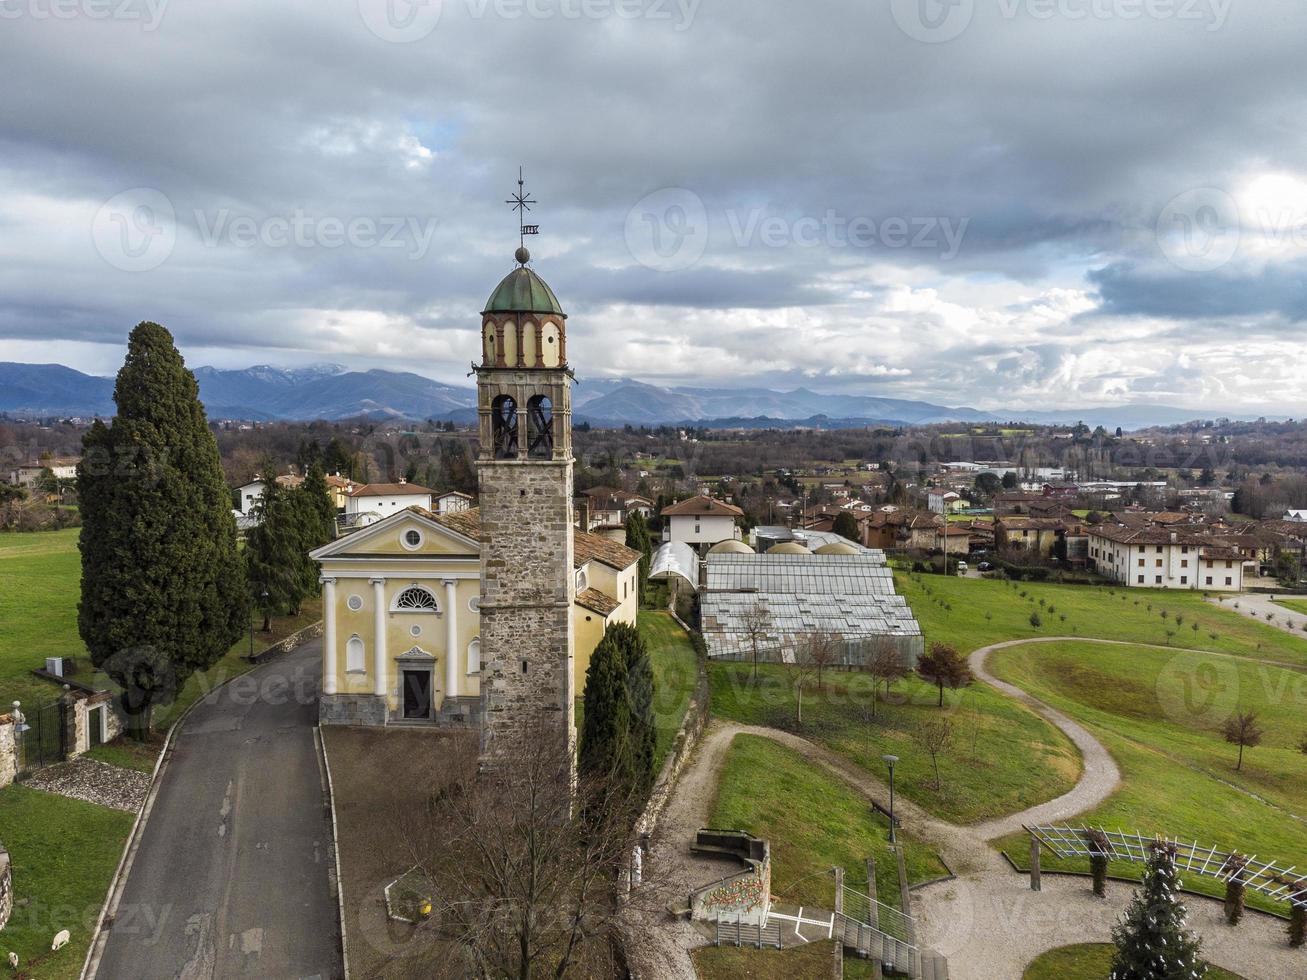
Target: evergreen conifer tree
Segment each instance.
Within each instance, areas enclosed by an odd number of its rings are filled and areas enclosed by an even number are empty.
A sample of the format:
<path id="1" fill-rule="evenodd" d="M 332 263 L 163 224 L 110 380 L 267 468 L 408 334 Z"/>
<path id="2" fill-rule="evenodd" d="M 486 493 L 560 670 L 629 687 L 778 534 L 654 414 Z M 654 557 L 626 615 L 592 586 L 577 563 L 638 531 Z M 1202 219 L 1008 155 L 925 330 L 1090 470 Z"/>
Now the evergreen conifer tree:
<path id="1" fill-rule="evenodd" d="M 640 553 L 638 595 L 643 598 L 649 574 L 652 550 L 652 541 L 647 524 L 642 513 L 636 509 L 628 515 L 626 522 L 626 546 Z"/>
<path id="2" fill-rule="evenodd" d="M 655 686 L 652 665 L 644 639 L 637 627 L 624 623 L 615 623 L 608 628 L 624 651 L 626 666 L 626 678 L 630 707 L 629 743 L 631 755 L 633 786 L 637 800 L 645 799 L 655 779 L 654 764 L 656 741 L 656 730 L 654 706 Z"/>
<path id="3" fill-rule="evenodd" d="M 1200 958 L 1200 940 L 1187 929 L 1187 910 L 1178 896 L 1181 883 L 1175 866 L 1173 846 L 1159 842 L 1153 846 L 1147 862 L 1142 885 L 1112 931 L 1116 950 L 1110 975 L 1111 980 L 1199 980 L 1206 976 L 1207 968 Z"/>
<path id="4" fill-rule="evenodd" d="M 579 773 L 585 778 L 606 782 L 615 792 L 632 785 L 631 706 L 626 676 L 626 653 L 616 634 L 610 629 L 603 636 L 593 652 L 586 676 L 583 719 L 578 764 Z"/>
<path id="5" fill-rule="evenodd" d="M 131 731 L 139 737 L 150 730 L 153 706 L 170 702 L 188 677 L 213 665 L 243 633 L 248 612 L 246 589 L 230 501 L 215 441 L 198 398 L 198 385 L 164 327 L 143 321 L 130 334 L 127 356 L 115 384 L 116 416 L 108 426 L 97 420 L 85 435 L 77 485 L 83 524 L 79 544 L 82 556 L 82 585 L 77 626 L 93 662 L 118 684 Z"/>
<path id="6" fill-rule="evenodd" d="M 245 554 L 250 592 L 263 618 L 263 631 L 269 631 L 271 616 L 276 612 L 297 613 L 303 598 L 313 590 L 305 567 L 313 563 L 307 559 L 305 544 L 305 513 L 309 508 L 297 505 L 298 490 L 289 490 L 277 482 L 275 472 L 270 467 L 260 476 L 265 489 L 252 514 L 257 524 L 247 533 Z"/>
<path id="7" fill-rule="evenodd" d="M 315 460 L 310 463 L 305 480 L 300 489 L 308 498 L 313 519 L 308 541 L 308 548 L 315 548 L 334 540 L 336 527 L 336 509 L 332 496 L 325 479 L 325 474 L 320 461 Z"/>

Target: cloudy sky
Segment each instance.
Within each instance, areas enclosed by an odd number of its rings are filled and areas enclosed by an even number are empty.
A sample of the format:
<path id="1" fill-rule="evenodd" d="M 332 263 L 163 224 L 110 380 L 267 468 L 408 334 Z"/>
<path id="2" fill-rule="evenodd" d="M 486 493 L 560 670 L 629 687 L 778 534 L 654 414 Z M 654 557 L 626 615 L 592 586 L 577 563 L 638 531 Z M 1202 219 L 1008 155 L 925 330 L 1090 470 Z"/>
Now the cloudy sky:
<path id="1" fill-rule="evenodd" d="M 0 62 L 6 66 L 0 138 L 0 360 L 59 363 L 111 374 L 133 323 L 152 318 L 172 329 L 192 365 L 336 363 L 410 371 L 461 382 L 476 347 L 477 314 L 517 247 L 516 218 L 504 203 L 523 164 L 541 232 L 527 244 L 570 315 L 569 353 L 581 377 L 630 376 L 658 384 L 802 386 L 990 407 L 1053 408 L 1136 402 L 1301 415 L 1307 304 L 1307 86 L 1303 82 L 1307 5 L 1297 0 L 77 0 L 0 0 Z"/>

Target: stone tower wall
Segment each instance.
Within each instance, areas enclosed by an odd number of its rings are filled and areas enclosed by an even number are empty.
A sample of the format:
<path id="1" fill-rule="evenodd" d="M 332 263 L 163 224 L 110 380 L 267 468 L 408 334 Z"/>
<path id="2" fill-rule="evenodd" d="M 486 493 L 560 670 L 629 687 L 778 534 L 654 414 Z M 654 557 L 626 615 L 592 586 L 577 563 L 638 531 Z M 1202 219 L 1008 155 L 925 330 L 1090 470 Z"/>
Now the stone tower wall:
<path id="1" fill-rule="evenodd" d="M 492 767 L 520 738 L 535 731 L 542 721 L 565 736 L 571 758 L 575 747 L 572 608 L 574 597 L 572 510 L 573 465 L 571 460 L 488 460 L 478 462 L 480 487 L 482 595 L 481 599 L 482 701 L 481 719 L 482 763 Z"/>

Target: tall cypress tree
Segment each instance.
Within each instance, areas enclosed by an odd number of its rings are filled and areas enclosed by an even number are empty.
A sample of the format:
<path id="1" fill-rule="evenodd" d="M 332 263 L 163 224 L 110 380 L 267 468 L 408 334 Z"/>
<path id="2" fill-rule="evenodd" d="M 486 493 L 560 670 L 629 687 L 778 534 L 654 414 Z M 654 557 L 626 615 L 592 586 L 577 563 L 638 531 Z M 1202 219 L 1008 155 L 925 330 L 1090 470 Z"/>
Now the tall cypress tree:
<path id="1" fill-rule="evenodd" d="M 639 595 L 642 600 L 649 575 L 652 549 L 652 541 L 647 524 L 642 513 L 636 509 L 628 515 L 625 526 L 626 532 L 625 545 L 641 554 L 638 572 L 638 581 Z"/>
<path id="2" fill-rule="evenodd" d="M 314 460 L 310 464 L 305 480 L 300 489 L 307 497 L 313 517 L 309 535 L 308 547 L 313 549 L 334 539 L 336 527 L 336 508 L 320 461 Z"/>
<path id="3" fill-rule="evenodd" d="M 637 799 L 643 800 L 651 789 L 655 775 L 654 766 L 656 743 L 656 728 L 654 706 L 655 684 L 651 661 L 643 636 L 636 627 L 623 623 L 615 623 L 608 629 L 616 632 L 616 640 L 623 648 L 625 657 L 627 689 L 630 706 L 630 726 L 628 740 L 631 756 L 631 767 Z"/>
<path id="4" fill-rule="evenodd" d="M 603 636 L 593 652 L 587 672 L 584 693 L 584 711 L 579 753 L 578 768 L 583 777 L 604 782 L 615 791 L 619 792 L 632 785 L 632 759 L 630 742 L 631 708 L 626 678 L 626 654 L 611 627 Z"/>
<path id="5" fill-rule="evenodd" d="M 1146 865 L 1143 883 L 1113 930 L 1113 941 L 1116 948 L 1109 980 L 1199 980 L 1207 974 L 1207 967 L 1199 957 L 1200 941 L 1187 927 L 1187 912 L 1179 897 L 1180 882 L 1174 860 L 1174 851 L 1169 845 L 1159 842 L 1153 846 Z"/>
<path id="6" fill-rule="evenodd" d="M 80 537 L 82 576 L 78 628 L 94 663 L 118 684 L 132 730 L 139 736 L 150 730 L 153 706 L 170 702 L 188 677 L 213 665 L 241 635 L 247 617 L 246 592 L 229 492 L 223 477 L 216 442 L 208 427 L 196 384 L 166 328 L 144 321 L 131 332 L 125 364 L 118 374 L 114 394 L 118 414 L 109 426 L 97 421 L 85 436 L 77 484 L 83 525 Z"/>
<path id="7" fill-rule="evenodd" d="M 298 502 L 309 500 L 300 490 L 290 490 L 277 482 L 275 471 L 269 467 L 260 477 L 265 489 L 251 514 L 257 524 L 247 532 L 245 553 L 250 591 L 257 607 L 263 616 L 263 631 L 269 630 L 271 617 L 276 612 L 297 613 L 303 598 L 311 593 L 314 587 L 308 569 L 314 565 L 307 557 L 306 536 L 308 507 Z"/>

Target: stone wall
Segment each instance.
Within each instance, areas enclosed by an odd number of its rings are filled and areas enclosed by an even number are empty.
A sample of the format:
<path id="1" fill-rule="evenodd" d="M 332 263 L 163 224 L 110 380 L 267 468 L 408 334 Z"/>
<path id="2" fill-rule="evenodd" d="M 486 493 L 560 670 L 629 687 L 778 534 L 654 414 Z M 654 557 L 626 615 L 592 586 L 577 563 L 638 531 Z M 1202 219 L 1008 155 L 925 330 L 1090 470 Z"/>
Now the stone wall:
<path id="1" fill-rule="evenodd" d="M 0 715 L 0 788 L 9 785 L 16 778 L 18 766 L 17 746 L 17 736 L 12 716 L 8 714 Z"/>
<path id="2" fill-rule="evenodd" d="M 322 635 L 324 626 L 320 620 L 280 640 L 248 658 L 252 663 L 260 663 L 281 653 L 290 652 L 308 640 Z"/>
<path id="3" fill-rule="evenodd" d="M 637 831 L 642 837 L 651 836 L 655 832 L 659 819 L 674 791 L 680 775 L 698 743 L 708 719 L 710 703 L 708 682 L 703 661 L 699 659 L 697 666 L 697 677 L 695 690 L 684 717 L 662 769 L 656 780 L 649 799 L 637 823 Z"/>
<path id="4" fill-rule="evenodd" d="M 572 525 L 572 460 L 482 460 L 478 462 L 482 533 L 481 548 L 482 762 L 491 766 L 519 740 L 539 736 L 541 723 L 565 737 L 569 759 L 575 755 L 572 607 L 574 592 Z"/>
<path id="5" fill-rule="evenodd" d="M 319 725 L 335 725 L 377 727 L 385 726 L 387 722 L 387 706 L 384 697 L 366 694 L 324 694 L 319 696 Z"/>
<path id="6" fill-rule="evenodd" d="M 0 930 L 3 930 L 9 919 L 12 912 L 14 899 L 11 864 L 8 852 L 0 846 Z"/>

